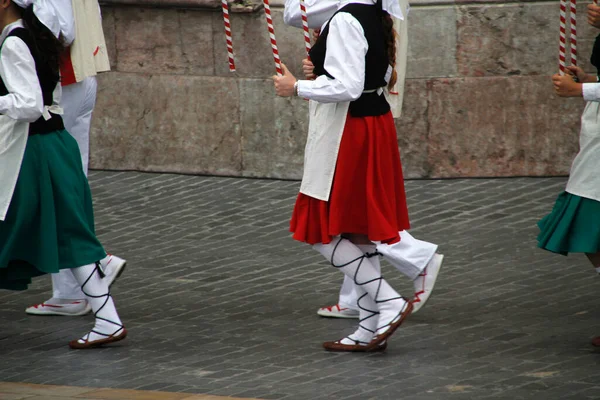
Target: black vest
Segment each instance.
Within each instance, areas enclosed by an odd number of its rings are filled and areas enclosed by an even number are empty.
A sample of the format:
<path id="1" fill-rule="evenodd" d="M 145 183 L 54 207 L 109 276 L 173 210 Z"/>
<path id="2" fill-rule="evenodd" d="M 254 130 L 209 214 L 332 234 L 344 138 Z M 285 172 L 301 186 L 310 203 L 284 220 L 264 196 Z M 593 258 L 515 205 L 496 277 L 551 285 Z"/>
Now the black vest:
<path id="1" fill-rule="evenodd" d="M 595 40 L 591 57 L 591 64 L 597 68 L 597 76 L 600 77 L 600 35 L 598 35 Z"/>
<path id="2" fill-rule="evenodd" d="M 46 68 L 34 44 L 35 43 L 30 31 L 24 28 L 15 28 L 9 33 L 7 37 L 17 37 L 24 41 L 29 49 L 35 62 L 37 75 L 39 80 L 42 92 L 44 105 L 51 106 L 53 102 L 53 92 L 59 81 L 59 74 L 53 75 L 48 68 Z M 46 121 L 43 116 L 34 122 L 30 124 L 29 131 L 29 135 L 42 134 L 64 129 L 62 116 L 50 113 L 52 118 Z M 9 91 L 0 77 L 0 96 L 8 95 Z"/>
<path id="3" fill-rule="evenodd" d="M 381 9 L 374 5 L 370 5 L 351 3 L 341 8 L 335 13 L 347 12 L 357 19 L 363 28 L 368 45 L 368 50 L 365 57 L 365 91 L 378 89 L 386 86 L 385 75 L 389 65 L 389 61 L 382 19 Z M 385 96 L 375 93 L 363 93 L 361 97 L 350 103 L 349 113 L 356 117 L 384 115 L 391 110 Z M 319 75 L 325 75 L 334 78 L 324 67 L 327 37 L 329 32 L 329 21 L 321 32 L 319 37 L 310 52 L 310 58 L 314 66 L 314 74 Z"/>

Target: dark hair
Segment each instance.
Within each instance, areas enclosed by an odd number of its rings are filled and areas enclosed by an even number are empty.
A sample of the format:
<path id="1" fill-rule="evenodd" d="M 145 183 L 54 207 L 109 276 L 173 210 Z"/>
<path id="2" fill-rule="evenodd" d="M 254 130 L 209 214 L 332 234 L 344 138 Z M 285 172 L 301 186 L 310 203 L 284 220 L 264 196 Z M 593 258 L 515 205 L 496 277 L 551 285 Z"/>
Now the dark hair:
<path id="1" fill-rule="evenodd" d="M 22 10 L 22 19 L 25 25 L 32 34 L 33 42 L 35 49 L 39 55 L 41 60 L 46 68 L 55 76 L 59 76 L 59 61 L 61 52 L 65 47 L 61 41 L 57 39 L 54 35 L 35 15 L 33 11 L 33 5 L 31 5 L 25 9 L 16 6 Z"/>
<path id="2" fill-rule="evenodd" d="M 396 63 L 396 36 L 397 34 L 393 26 L 393 20 L 391 16 L 386 12 L 382 10 L 382 22 L 384 29 L 384 34 L 387 47 L 388 56 L 390 65 L 394 68 L 392 75 L 388 84 L 388 88 L 391 90 L 395 84 L 397 80 L 397 74 L 395 69 Z"/>

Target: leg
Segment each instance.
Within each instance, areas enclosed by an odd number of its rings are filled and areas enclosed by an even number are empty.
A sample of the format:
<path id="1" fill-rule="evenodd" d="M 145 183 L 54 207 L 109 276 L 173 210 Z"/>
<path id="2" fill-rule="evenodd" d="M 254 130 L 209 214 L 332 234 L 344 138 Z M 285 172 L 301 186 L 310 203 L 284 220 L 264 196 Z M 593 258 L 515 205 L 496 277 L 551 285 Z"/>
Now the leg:
<path id="1" fill-rule="evenodd" d="M 365 312 L 378 312 L 377 323 L 373 327 L 375 338 L 368 344 L 363 344 L 363 338 L 346 351 L 362 351 L 375 349 L 387 339 L 400 325 L 409 314 L 412 309 L 412 305 L 404 299 L 385 281 L 369 259 L 372 255 L 366 255 L 353 243 L 348 239 L 337 237 L 327 245 L 319 244 L 314 246 L 332 265 L 354 280 L 355 284 L 364 290 L 367 296 L 361 296 L 358 303 L 361 310 Z M 363 300 L 368 296 L 375 306 L 375 310 L 371 307 L 363 306 Z M 358 243 L 365 243 L 364 237 L 358 237 L 354 235 L 348 235 L 352 240 Z M 370 329 L 362 329 L 363 333 L 360 338 L 366 337 L 366 331 Z M 374 317 L 368 320 L 373 321 Z"/>
<path id="2" fill-rule="evenodd" d="M 598 273 L 600 273 L 600 252 L 596 253 L 586 253 L 586 255 L 588 259 L 592 264 Z"/>
<path id="3" fill-rule="evenodd" d="M 344 275 L 344 279 L 340 290 L 338 303 L 330 306 L 321 307 L 317 312 L 317 314 L 323 317 L 336 318 L 357 318 L 359 317 L 357 301 L 358 297 L 355 285 L 352 279 Z"/>
<path id="4" fill-rule="evenodd" d="M 89 137 L 92 113 L 95 106 L 97 87 L 97 82 L 95 77 L 88 77 L 84 81 L 63 87 L 63 96 L 61 101 L 61 105 L 65 111 L 63 117 L 66 130 L 76 139 L 81 154 L 84 172 L 87 176 L 89 159 Z"/>
<path id="5" fill-rule="evenodd" d="M 413 313 L 423 307 L 430 297 L 437 279 L 443 260 L 443 255 L 436 253 L 437 245 L 414 238 L 408 231 L 400 231 L 400 241 L 391 245 L 381 244 L 377 245 L 377 251 L 384 255 L 398 270 L 412 280 L 415 288 L 415 296 L 413 302 L 414 307 Z"/>
<path id="6" fill-rule="evenodd" d="M 117 312 L 107 283 L 103 278 L 104 275 L 98 264 L 90 264 L 72 270 L 75 277 L 80 284 L 82 290 L 86 296 L 94 312 L 95 318 L 95 323 L 94 328 L 80 339 L 71 341 L 69 344 L 71 348 L 78 349 L 83 349 L 96 347 L 121 340 L 126 337 L 127 332 L 122 324 Z"/>
<path id="7" fill-rule="evenodd" d="M 89 313 L 91 309 L 83 293 L 79 284 L 74 277 L 71 270 L 65 269 L 56 274 L 51 274 L 53 290 L 53 296 L 45 302 L 31 306 L 25 309 L 26 313 L 32 315 L 55 316 L 81 316 Z"/>
<path id="8" fill-rule="evenodd" d="M 81 289 L 81 285 L 77 281 L 73 275 L 72 269 L 65 269 L 56 274 L 52 274 L 53 297 L 46 301 L 29 307 L 25 310 L 27 314 L 34 315 L 55 316 L 53 315 L 66 316 L 80 316 L 88 314 L 92 309 Z M 126 266 L 126 260 L 110 254 L 100 261 L 100 265 L 105 276 L 104 280 L 110 288 L 112 285 L 123 272 Z"/>

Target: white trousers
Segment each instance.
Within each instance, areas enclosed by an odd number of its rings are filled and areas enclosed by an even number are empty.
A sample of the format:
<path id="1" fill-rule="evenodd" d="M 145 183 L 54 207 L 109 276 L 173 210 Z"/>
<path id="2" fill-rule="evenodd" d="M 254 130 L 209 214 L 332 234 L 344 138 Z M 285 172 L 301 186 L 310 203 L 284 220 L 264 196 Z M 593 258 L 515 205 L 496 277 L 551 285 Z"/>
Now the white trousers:
<path id="1" fill-rule="evenodd" d="M 95 107 L 97 90 L 97 82 L 96 77 L 89 77 L 80 82 L 69 85 L 62 88 L 62 94 L 61 105 L 64 110 L 63 120 L 66 129 L 77 141 L 81 154 L 84 172 L 87 176 L 89 160 L 89 141 L 92 113 Z"/>
<path id="2" fill-rule="evenodd" d="M 406 231 L 399 232 L 400 238 L 400 242 L 393 244 L 394 261 L 390 263 L 394 266 L 402 273 L 412 280 L 415 279 L 414 271 L 422 271 L 427 265 L 437 250 L 438 245 L 424 241 L 416 239 Z M 345 307 L 357 310 L 357 294 L 353 280 L 345 276 L 342 286 L 340 290 L 338 303 Z"/>
<path id="3" fill-rule="evenodd" d="M 64 110 L 63 119 L 66 130 L 75 138 L 79 146 L 83 165 L 84 172 L 87 177 L 89 158 L 89 137 L 92 113 L 96 103 L 97 82 L 95 77 L 89 77 L 80 82 L 69 85 L 62 88 L 62 93 L 61 106 Z M 53 297 L 63 299 L 84 299 L 86 298 L 82 291 L 80 286 L 70 269 L 65 269 L 56 274 L 52 274 Z"/>

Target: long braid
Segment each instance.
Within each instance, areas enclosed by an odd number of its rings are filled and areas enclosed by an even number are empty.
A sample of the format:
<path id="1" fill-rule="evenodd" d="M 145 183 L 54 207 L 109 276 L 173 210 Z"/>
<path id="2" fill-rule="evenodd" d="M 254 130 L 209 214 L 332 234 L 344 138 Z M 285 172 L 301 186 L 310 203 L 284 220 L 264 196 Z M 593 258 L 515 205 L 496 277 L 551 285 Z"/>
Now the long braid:
<path id="1" fill-rule="evenodd" d="M 387 12 L 383 11 L 382 16 L 382 22 L 384 29 L 384 33 L 387 46 L 388 56 L 390 65 L 394 68 L 392 74 L 390 81 L 387 88 L 392 89 L 396 83 L 397 79 L 397 74 L 395 69 L 396 63 L 396 36 L 397 34 L 393 26 L 393 19 Z"/>
<path id="2" fill-rule="evenodd" d="M 53 75 L 59 78 L 59 59 L 60 53 L 64 48 L 63 43 L 53 35 L 51 31 L 44 25 L 39 20 L 35 15 L 33 9 L 33 5 L 21 10 L 22 10 L 22 18 L 26 26 L 32 34 L 35 46 L 44 65 L 43 67 L 48 69 Z"/>

